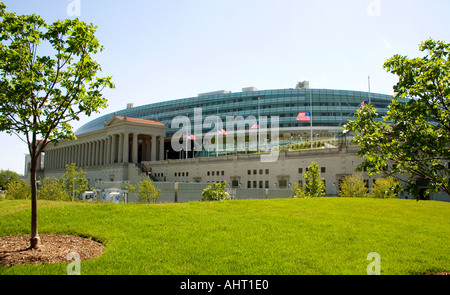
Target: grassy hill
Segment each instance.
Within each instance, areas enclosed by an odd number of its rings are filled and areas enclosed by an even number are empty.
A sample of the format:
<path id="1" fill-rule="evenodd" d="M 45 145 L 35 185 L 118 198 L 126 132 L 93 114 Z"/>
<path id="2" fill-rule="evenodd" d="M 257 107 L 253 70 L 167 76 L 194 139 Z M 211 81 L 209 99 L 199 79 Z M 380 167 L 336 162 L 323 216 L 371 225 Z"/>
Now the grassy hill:
<path id="1" fill-rule="evenodd" d="M 368 253 L 377 252 L 381 258 L 381 274 L 421 274 L 444 271 L 450 271 L 450 203 L 427 201 L 402 200 L 321 198 L 315 199 L 246 200 L 221 202 L 144 205 L 140 204 L 95 204 L 40 201 L 38 214 L 40 234 L 69 234 L 93 237 L 106 245 L 104 253 L 98 258 L 81 263 L 81 274 L 234 274 L 238 275 L 285 274 L 365 274 L 370 261 L 366 260 Z M 28 201 L 0 201 L 0 236 L 29 234 L 30 222 L 30 206 Z M 52 265 L 0 267 L 0 274 L 66 274 L 67 263 Z"/>

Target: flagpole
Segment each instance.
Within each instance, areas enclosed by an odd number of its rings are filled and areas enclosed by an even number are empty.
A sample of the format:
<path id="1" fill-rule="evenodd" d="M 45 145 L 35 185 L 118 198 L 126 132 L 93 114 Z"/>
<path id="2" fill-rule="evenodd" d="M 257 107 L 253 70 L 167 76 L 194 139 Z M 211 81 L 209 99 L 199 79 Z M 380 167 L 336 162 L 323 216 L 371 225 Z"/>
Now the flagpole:
<path id="1" fill-rule="evenodd" d="M 370 83 L 370 74 L 368 77 L 368 83 L 369 97 L 369 104 L 371 104 L 371 98 Z"/>
<path id="2" fill-rule="evenodd" d="M 258 154 L 260 154 L 260 127 L 259 123 L 260 117 L 260 97 L 258 97 L 258 117 L 257 121 L 258 127 Z"/>
<path id="3" fill-rule="evenodd" d="M 186 128 L 186 147 L 185 154 L 185 158 L 188 159 L 188 131 Z M 187 112 L 187 117 L 189 121 L 189 117 Z M 190 124 L 189 125 L 190 127 Z"/>
<path id="4" fill-rule="evenodd" d="M 311 140 L 310 139 L 311 143 L 311 151 L 313 148 L 313 126 L 312 121 L 313 115 L 312 117 L 313 112 L 312 103 L 312 94 L 311 89 L 309 89 L 310 95 L 310 127 L 311 125 L 310 130 L 311 128 L 310 132 Z"/>
<path id="5" fill-rule="evenodd" d="M 217 131 L 216 136 L 216 157 L 218 157 L 218 149 L 219 133 L 218 123 L 219 121 L 218 112 L 218 108 L 217 106 L 216 111 L 217 122 L 216 127 Z"/>

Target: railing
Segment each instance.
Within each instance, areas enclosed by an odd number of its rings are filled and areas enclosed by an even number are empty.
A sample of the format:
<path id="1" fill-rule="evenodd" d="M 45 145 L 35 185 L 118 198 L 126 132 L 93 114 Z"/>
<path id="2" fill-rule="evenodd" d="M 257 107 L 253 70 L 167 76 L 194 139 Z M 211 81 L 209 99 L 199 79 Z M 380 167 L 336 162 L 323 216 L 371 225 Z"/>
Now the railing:
<path id="1" fill-rule="evenodd" d="M 140 170 L 143 173 L 149 177 L 152 181 L 156 182 L 160 182 L 160 180 L 156 177 L 153 174 L 152 176 L 152 171 L 150 167 L 148 167 L 145 165 L 141 163 L 137 163 L 136 165 Z"/>

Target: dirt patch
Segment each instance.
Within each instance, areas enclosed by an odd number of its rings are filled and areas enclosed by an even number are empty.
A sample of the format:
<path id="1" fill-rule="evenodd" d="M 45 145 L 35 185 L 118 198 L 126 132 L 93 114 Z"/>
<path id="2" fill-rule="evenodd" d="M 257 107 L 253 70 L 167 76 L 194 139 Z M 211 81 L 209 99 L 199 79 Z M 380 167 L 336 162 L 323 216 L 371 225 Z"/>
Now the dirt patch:
<path id="1" fill-rule="evenodd" d="M 29 249 L 30 241 L 30 235 L 18 236 L 0 237 L 0 265 L 9 266 L 24 264 L 39 264 L 68 263 L 72 261 L 67 260 L 68 254 L 72 252 L 78 253 L 82 261 L 98 257 L 103 253 L 104 245 L 93 240 L 75 236 L 65 235 L 40 235 L 41 245 L 38 250 L 33 249 Z"/>

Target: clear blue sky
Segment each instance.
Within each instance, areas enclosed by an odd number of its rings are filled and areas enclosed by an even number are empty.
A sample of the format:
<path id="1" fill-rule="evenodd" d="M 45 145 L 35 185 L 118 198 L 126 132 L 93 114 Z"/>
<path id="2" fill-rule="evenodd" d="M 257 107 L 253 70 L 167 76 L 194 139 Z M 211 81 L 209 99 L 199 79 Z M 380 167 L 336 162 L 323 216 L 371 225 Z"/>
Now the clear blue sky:
<path id="1" fill-rule="evenodd" d="M 80 19 L 98 26 L 97 36 L 106 50 L 95 58 L 101 63 L 104 75 L 112 75 L 117 88 L 103 92 L 109 101 L 109 108 L 73 124 L 77 128 L 92 119 L 104 114 L 125 108 L 127 103 L 132 103 L 136 106 L 166 100 L 195 96 L 200 93 L 218 90 L 240 91 L 244 87 L 254 86 L 261 90 L 270 89 L 293 88 L 298 81 L 309 80 L 312 88 L 342 89 L 368 91 L 368 75 L 371 75 L 371 92 L 390 94 L 397 78 L 381 69 L 385 60 L 397 53 L 413 57 L 421 55 L 417 46 L 429 37 L 450 42 L 450 1 L 446 0 L 259 0 L 126 0 L 3 0 L 8 10 L 21 14 L 38 14 L 49 22 L 59 19 L 70 18 L 77 12 Z M 0 133 L 0 169 L 9 169 L 23 174 L 26 146 L 21 141 L 4 133 Z"/>

